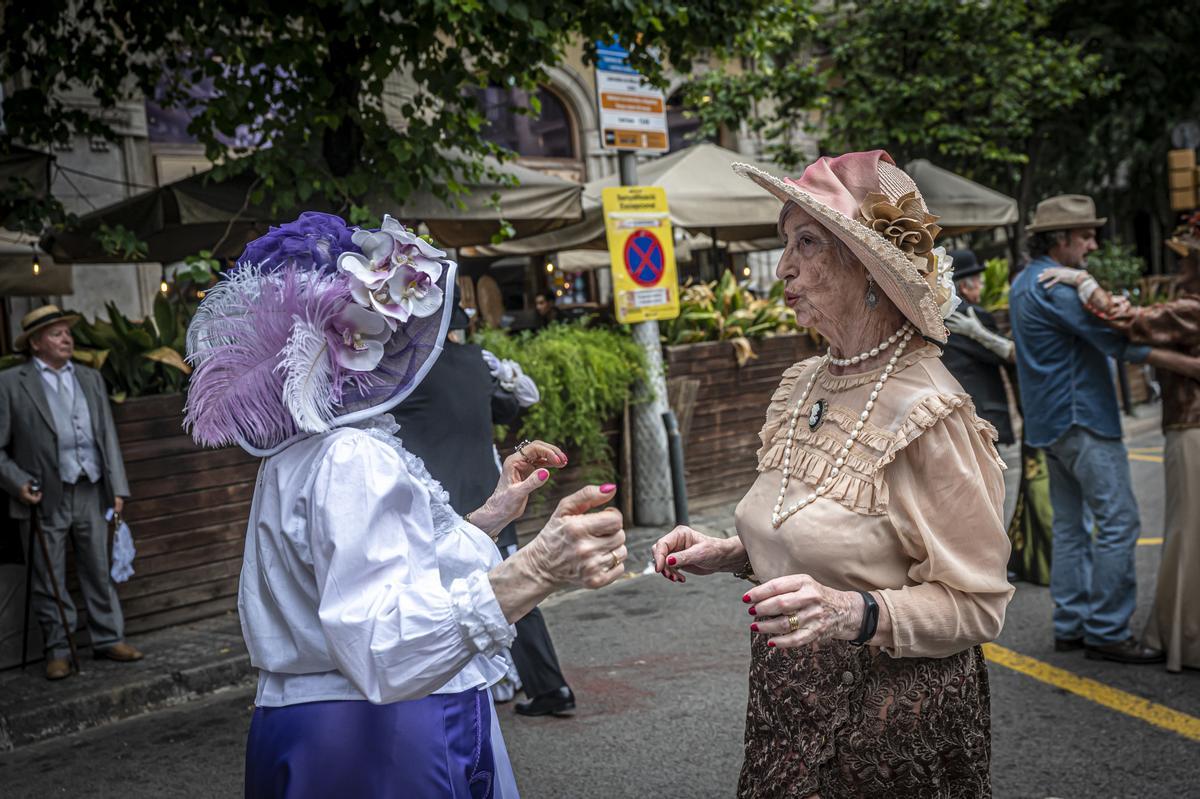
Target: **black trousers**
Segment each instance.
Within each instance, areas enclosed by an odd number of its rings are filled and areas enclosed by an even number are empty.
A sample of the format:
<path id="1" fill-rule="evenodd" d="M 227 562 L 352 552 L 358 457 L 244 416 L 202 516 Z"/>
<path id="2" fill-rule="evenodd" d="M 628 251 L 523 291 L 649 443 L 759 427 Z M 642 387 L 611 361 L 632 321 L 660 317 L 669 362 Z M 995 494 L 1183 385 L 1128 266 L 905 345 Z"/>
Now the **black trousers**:
<path id="1" fill-rule="evenodd" d="M 512 657 L 526 695 L 529 699 L 558 690 L 566 685 L 552 640 L 540 609 L 535 608 L 515 624 L 517 635 L 511 646 Z M 518 550 L 515 544 L 502 545 L 500 550 L 506 559 Z"/>

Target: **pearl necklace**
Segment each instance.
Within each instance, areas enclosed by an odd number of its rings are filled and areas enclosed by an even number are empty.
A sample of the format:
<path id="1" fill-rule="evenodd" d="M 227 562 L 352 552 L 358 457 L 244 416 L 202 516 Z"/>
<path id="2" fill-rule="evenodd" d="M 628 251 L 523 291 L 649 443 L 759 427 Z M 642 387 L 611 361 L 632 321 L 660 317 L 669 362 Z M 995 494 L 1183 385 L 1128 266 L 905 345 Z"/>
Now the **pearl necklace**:
<path id="1" fill-rule="evenodd" d="M 800 400 L 793 409 L 789 422 L 785 446 L 780 492 L 772 513 L 772 526 L 777 529 L 785 520 L 828 492 L 832 486 L 835 477 L 841 472 L 851 448 L 859 436 L 884 385 L 895 370 L 897 364 L 913 335 L 910 325 L 906 323 L 899 333 L 902 339 L 894 355 L 890 358 L 881 375 L 875 383 L 863 410 L 835 460 L 834 465 L 829 475 L 816 489 L 785 510 L 783 505 L 790 479 L 791 454 L 798 420 L 822 368 L 833 360 L 828 353 L 815 369 L 806 386 Z"/>
<path id="2" fill-rule="evenodd" d="M 833 358 L 830 348 L 829 355 L 829 361 L 834 365 L 845 367 L 846 366 L 855 365 L 872 357 L 878 356 L 881 352 L 885 352 L 900 339 L 903 334 L 908 331 L 910 324 L 906 322 L 903 326 L 879 345 L 850 358 L 844 359 Z"/>

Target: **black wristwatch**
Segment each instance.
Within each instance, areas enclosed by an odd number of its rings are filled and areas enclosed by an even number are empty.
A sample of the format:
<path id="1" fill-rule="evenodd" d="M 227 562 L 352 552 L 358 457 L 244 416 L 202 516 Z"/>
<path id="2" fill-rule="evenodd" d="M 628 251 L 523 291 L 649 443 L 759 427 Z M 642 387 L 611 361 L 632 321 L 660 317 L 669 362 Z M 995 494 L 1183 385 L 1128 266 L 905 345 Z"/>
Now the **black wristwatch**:
<path id="1" fill-rule="evenodd" d="M 868 591 L 858 591 L 865 603 L 865 609 L 861 628 L 857 637 L 849 643 L 861 647 L 874 637 L 877 629 L 879 616 L 879 607 L 877 601 Z"/>

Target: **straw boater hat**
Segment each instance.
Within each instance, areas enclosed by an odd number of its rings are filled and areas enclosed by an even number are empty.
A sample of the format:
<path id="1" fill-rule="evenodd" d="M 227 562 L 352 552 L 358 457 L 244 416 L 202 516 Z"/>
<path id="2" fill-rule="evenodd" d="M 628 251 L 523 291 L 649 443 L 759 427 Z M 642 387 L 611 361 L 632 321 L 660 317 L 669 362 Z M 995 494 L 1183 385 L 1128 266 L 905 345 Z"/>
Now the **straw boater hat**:
<path id="1" fill-rule="evenodd" d="M 63 322 L 73 325 L 79 321 L 80 316 L 76 314 L 63 312 L 57 305 L 49 304 L 28 312 L 22 319 L 21 326 L 22 330 L 15 340 L 14 347 L 16 351 L 22 352 L 26 351 L 30 337 L 38 331 L 56 323 Z"/>
<path id="2" fill-rule="evenodd" d="M 809 213 L 851 250 L 884 292 L 925 338 L 943 346 L 948 338 L 943 320 L 957 304 L 950 275 L 950 260 L 942 248 L 933 248 L 940 229 L 912 179 L 882 150 L 846 154 L 835 158 L 822 157 L 808 167 L 799 180 L 776 177 L 748 164 L 734 164 L 734 171 L 758 183 L 785 203 L 793 202 Z"/>
<path id="3" fill-rule="evenodd" d="M 1051 197 L 1039 202 L 1035 210 L 1034 218 L 1026 230 L 1030 233 L 1073 229 L 1098 228 L 1104 225 L 1108 218 L 1097 218 L 1094 201 L 1086 195 L 1067 194 Z"/>

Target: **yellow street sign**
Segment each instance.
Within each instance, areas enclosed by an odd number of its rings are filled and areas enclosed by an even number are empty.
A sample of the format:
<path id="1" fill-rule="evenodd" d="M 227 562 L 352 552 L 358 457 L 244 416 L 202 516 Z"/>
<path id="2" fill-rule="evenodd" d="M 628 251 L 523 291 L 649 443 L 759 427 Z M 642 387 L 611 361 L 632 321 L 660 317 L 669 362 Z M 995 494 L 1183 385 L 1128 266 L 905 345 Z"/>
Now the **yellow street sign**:
<path id="1" fill-rule="evenodd" d="M 665 191 L 662 187 L 629 186 L 604 188 L 602 197 L 611 267 L 617 320 L 623 323 L 672 319 L 679 315 L 679 289 L 674 252 L 672 230 Z"/>

